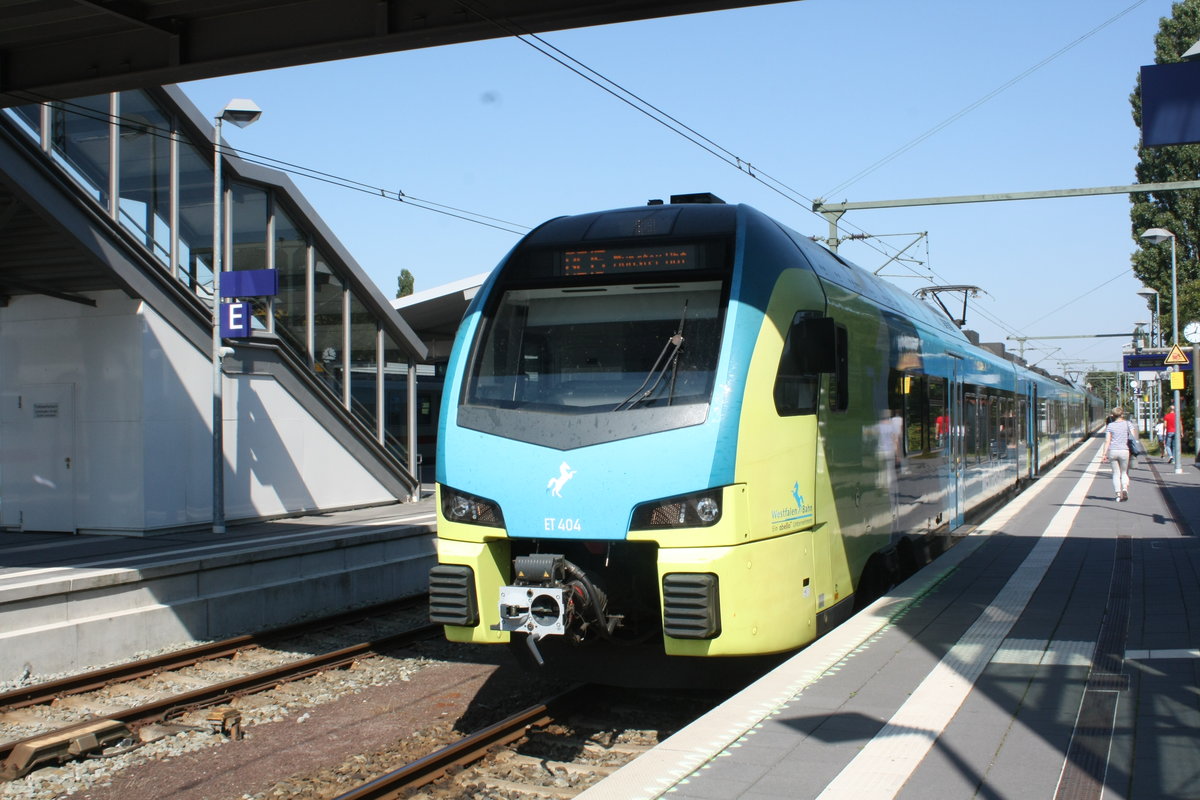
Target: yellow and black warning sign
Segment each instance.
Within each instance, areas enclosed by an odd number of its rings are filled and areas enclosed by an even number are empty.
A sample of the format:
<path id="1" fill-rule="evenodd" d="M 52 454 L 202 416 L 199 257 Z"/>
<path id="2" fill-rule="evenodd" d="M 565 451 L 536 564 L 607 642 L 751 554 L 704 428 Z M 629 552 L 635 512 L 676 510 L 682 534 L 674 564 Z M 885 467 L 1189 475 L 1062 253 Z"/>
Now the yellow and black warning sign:
<path id="1" fill-rule="evenodd" d="M 1189 358 L 1177 344 L 1173 346 L 1163 362 L 1166 365 L 1177 365 L 1186 366 L 1190 364 Z"/>

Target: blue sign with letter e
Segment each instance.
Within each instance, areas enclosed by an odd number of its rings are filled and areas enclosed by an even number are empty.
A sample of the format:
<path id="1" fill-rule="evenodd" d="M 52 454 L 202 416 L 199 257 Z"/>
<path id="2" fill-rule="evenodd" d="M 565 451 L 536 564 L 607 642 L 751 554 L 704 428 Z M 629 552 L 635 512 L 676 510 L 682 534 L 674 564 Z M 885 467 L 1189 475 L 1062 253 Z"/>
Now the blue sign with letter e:
<path id="1" fill-rule="evenodd" d="M 252 313 L 251 304 L 246 302 L 220 304 L 220 315 L 221 337 L 228 338 L 248 337 L 251 333 L 251 325 Z"/>

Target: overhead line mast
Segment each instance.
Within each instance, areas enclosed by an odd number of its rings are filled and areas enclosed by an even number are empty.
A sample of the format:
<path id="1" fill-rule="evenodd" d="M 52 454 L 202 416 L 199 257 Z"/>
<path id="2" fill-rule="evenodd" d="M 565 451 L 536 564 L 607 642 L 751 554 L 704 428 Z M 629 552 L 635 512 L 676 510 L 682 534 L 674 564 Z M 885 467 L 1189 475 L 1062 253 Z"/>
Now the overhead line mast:
<path id="1" fill-rule="evenodd" d="M 826 218 L 830 227 L 826 242 L 832 251 L 836 252 L 840 241 L 838 223 L 846 211 L 856 210 L 1003 201 L 1076 197 L 1112 194 L 1147 193 L 1196 189 L 1200 189 L 1200 180 L 1170 182 L 1024 192 L 982 194 L 858 202 L 827 203 L 820 199 L 813 201 L 812 210 Z"/>

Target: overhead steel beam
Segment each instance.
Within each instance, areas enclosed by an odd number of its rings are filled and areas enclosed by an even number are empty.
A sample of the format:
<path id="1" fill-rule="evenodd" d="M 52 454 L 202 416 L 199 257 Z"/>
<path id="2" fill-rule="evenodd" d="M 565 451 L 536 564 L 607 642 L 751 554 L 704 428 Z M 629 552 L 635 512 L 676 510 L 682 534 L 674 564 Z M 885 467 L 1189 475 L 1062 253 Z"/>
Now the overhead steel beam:
<path id="1" fill-rule="evenodd" d="M 1114 194 L 1147 193 L 1193 189 L 1200 189 L 1200 180 L 1185 181 L 1038 191 L 968 195 L 857 202 L 827 203 L 819 199 L 813 202 L 812 209 L 820 214 L 853 210 L 1003 201 L 1059 198 Z"/>
<path id="2" fill-rule="evenodd" d="M 5 289 L 15 289 L 27 294 L 38 294 L 87 306 L 96 307 L 98 303 L 93 299 L 85 296 L 59 291 L 50 287 L 35 283 L 10 278 L 0 275 L 0 295 L 9 296 Z"/>
<path id="3" fill-rule="evenodd" d="M 534 33 L 774 3 L 785 0 L 599 0 L 487 0 L 249 0 L 0 0 L 0 107 L 56 98 L 73 98 L 112 91 L 149 87 L 268 69 L 509 36 L 519 32 Z"/>
<path id="4" fill-rule="evenodd" d="M 812 210 L 824 216 L 829 225 L 829 234 L 825 241 L 834 253 L 840 243 L 838 224 L 841 218 L 847 211 L 856 210 L 1006 201 L 1062 198 L 1116 194 L 1149 193 L 1195 189 L 1200 189 L 1200 180 L 1182 181 L 1100 187 L 967 195 L 854 202 L 828 203 L 821 199 L 813 200 Z"/>

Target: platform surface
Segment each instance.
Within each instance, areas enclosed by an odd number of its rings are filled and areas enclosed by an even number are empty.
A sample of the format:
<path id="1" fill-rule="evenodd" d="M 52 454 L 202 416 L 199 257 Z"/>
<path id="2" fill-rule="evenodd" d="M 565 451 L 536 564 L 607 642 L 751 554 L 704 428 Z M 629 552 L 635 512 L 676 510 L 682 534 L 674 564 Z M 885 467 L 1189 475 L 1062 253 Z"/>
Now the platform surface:
<path id="1" fill-rule="evenodd" d="M 579 797 L 585 800 L 607 800 L 667 797 L 676 800 L 803 800 L 1041 799 L 1168 800 L 1200 797 L 1200 538 L 1200 469 L 1188 462 L 1180 475 L 1162 459 L 1139 458 L 1126 502 L 1115 502 L 1108 465 L 1099 462 L 1102 441 L 1093 438 L 930 566 L 736 696 Z"/>
<path id="2" fill-rule="evenodd" d="M 427 526 L 435 521 L 432 496 L 421 501 L 306 515 L 242 524 L 230 524 L 224 533 L 217 534 L 206 528 L 143 536 L 133 536 L 0 531 L 0 589 L 28 582 L 35 576 L 69 576 L 77 579 L 94 572 L 109 569 L 144 569 L 167 562 L 196 561 L 314 542 L 382 527 Z"/>
<path id="3" fill-rule="evenodd" d="M 141 652 L 279 627 L 293 622 L 425 593 L 430 565 L 436 562 L 434 535 L 436 523 L 432 497 L 416 503 L 397 504 L 230 526 L 220 535 L 208 529 L 141 537 L 0 532 L 0 684 L 38 679 L 129 659 Z"/>

